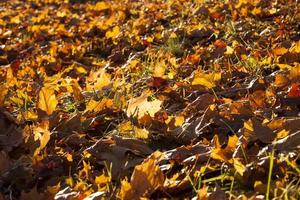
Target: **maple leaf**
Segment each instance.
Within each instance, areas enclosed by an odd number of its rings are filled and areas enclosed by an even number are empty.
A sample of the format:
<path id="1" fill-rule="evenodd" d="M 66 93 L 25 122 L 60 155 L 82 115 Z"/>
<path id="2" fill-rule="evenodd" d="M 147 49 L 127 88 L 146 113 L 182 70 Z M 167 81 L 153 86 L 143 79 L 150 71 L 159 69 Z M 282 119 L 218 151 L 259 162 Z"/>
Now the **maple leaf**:
<path id="1" fill-rule="evenodd" d="M 151 158 L 141 164 L 136 166 L 132 175 L 130 183 L 129 183 L 125 180 L 122 181 L 121 191 L 120 193 L 121 199 L 139 199 L 142 197 L 148 197 L 154 190 L 163 185 L 164 181 L 164 175 L 160 169 L 155 163 L 155 160 Z"/>
<path id="2" fill-rule="evenodd" d="M 95 71 L 97 72 L 91 71 L 89 77 L 87 79 L 87 86 L 86 88 L 88 91 L 93 90 L 101 90 L 105 87 L 109 85 L 111 82 L 111 75 L 107 73 L 106 73 L 104 69 L 99 69 L 101 70 Z"/>
<path id="3" fill-rule="evenodd" d="M 149 91 L 144 91 L 139 97 L 129 100 L 128 105 L 127 112 L 126 110 L 127 116 L 135 116 L 139 118 L 142 118 L 145 114 L 149 114 L 152 117 L 154 117 L 155 113 L 159 111 L 161 108 L 162 101 L 156 99 L 152 101 L 148 101 L 148 97 L 150 97 L 152 93 Z"/>
<path id="4" fill-rule="evenodd" d="M 216 87 L 216 82 L 220 80 L 221 78 L 221 73 L 209 73 L 207 74 L 203 73 L 199 72 L 201 73 L 196 73 L 194 78 L 192 82 L 192 85 L 201 85 L 206 87 L 210 89 L 214 87 Z"/>
<path id="5" fill-rule="evenodd" d="M 39 98 L 38 107 L 39 108 L 44 111 L 49 115 L 51 115 L 55 110 L 58 103 L 58 102 L 54 93 L 54 90 L 50 89 L 46 87 L 44 87 L 40 90 L 39 94 Z"/>

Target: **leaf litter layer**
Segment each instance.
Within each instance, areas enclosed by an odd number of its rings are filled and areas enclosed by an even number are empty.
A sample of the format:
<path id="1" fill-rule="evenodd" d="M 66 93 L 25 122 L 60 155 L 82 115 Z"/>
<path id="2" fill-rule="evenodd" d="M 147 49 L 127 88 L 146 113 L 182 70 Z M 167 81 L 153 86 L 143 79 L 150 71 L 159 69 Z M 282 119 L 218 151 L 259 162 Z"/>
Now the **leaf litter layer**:
<path id="1" fill-rule="evenodd" d="M 0 2 L 0 171 L 0 199 L 173 199 L 299 199 L 300 97 L 300 6 L 298 1 L 234 0 L 219 1 L 205 0 L 190 1 L 184 0 L 103 1 L 51 0 L 4 1 Z"/>

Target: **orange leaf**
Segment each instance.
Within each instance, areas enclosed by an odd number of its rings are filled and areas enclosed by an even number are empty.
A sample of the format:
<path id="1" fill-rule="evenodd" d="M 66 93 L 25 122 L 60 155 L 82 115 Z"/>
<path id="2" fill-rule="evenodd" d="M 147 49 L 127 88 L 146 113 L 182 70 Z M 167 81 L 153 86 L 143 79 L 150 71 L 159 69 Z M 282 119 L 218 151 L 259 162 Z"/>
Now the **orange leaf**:
<path id="1" fill-rule="evenodd" d="M 300 91 L 299 87 L 300 83 L 299 82 L 297 83 L 293 83 L 288 93 L 288 96 L 291 97 L 299 97 L 300 95 Z"/>
<path id="2" fill-rule="evenodd" d="M 163 185 L 164 181 L 164 175 L 160 169 L 155 163 L 155 159 L 149 159 L 141 164 L 136 166 L 132 175 L 130 183 L 129 183 L 125 180 L 122 181 L 121 191 L 120 193 L 121 199 L 139 199 L 142 197 L 149 197 L 149 196 L 154 190 Z"/>
<path id="3" fill-rule="evenodd" d="M 283 55 L 288 52 L 288 49 L 287 49 L 283 47 L 278 47 L 274 49 L 273 50 L 273 54 L 277 56 L 279 56 Z"/>

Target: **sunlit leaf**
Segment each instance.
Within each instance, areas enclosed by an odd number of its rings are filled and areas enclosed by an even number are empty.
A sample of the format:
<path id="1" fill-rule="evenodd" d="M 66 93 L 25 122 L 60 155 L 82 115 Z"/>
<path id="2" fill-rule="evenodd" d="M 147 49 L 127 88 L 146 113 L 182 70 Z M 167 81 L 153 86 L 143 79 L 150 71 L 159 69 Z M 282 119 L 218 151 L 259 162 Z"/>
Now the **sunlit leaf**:
<path id="1" fill-rule="evenodd" d="M 161 108 L 162 101 L 155 99 L 151 101 L 148 101 L 149 96 L 150 98 L 151 92 L 149 91 L 145 91 L 138 97 L 129 100 L 128 105 L 126 112 L 128 116 L 136 116 L 139 118 L 143 117 L 145 114 L 149 114 L 152 117 L 154 117 L 154 114 L 160 110 Z"/>
<path id="2" fill-rule="evenodd" d="M 149 196 L 153 190 L 163 185 L 164 181 L 164 176 L 159 167 L 155 164 L 155 160 L 151 159 L 149 159 L 140 165 L 136 166 L 132 175 L 129 183 L 125 180 L 122 181 L 122 184 L 120 193 L 121 199 L 138 199 L 142 197 L 149 197 Z"/>
<path id="3" fill-rule="evenodd" d="M 201 85 L 206 87 L 210 89 L 216 87 L 216 82 L 218 82 L 221 78 L 221 73 L 207 73 L 209 74 L 201 73 L 202 72 L 195 74 L 195 76 L 192 82 L 192 85 Z"/>
<path id="4" fill-rule="evenodd" d="M 117 37 L 120 33 L 120 29 L 119 26 L 115 26 L 111 31 L 107 31 L 105 35 L 107 38 L 113 38 Z"/>
<path id="5" fill-rule="evenodd" d="M 55 110 L 58 103 L 57 99 L 56 98 L 56 94 L 55 96 L 54 90 L 44 87 L 40 90 L 39 94 L 39 98 L 38 107 L 39 108 L 44 111 L 49 115 L 51 115 Z"/>

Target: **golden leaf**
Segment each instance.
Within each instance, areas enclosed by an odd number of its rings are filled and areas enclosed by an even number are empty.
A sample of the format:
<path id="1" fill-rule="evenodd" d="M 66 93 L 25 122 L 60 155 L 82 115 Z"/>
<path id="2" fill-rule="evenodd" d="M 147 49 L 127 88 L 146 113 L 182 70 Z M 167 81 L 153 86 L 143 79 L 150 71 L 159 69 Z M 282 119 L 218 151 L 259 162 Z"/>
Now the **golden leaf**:
<path id="1" fill-rule="evenodd" d="M 70 186 L 73 187 L 74 183 L 73 178 L 71 177 L 69 177 L 65 179 L 65 183 Z"/>
<path id="2" fill-rule="evenodd" d="M 98 112 L 106 108 L 112 107 L 113 105 L 113 101 L 112 99 L 104 98 L 99 102 L 94 100 L 92 100 L 87 104 L 86 111 L 91 111 Z"/>
<path id="3" fill-rule="evenodd" d="M 61 187 L 61 183 L 60 182 L 56 185 L 52 186 L 47 186 L 47 191 L 51 193 L 51 194 L 55 194 L 59 191 Z"/>
<path id="4" fill-rule="evenodd" d="M 242 176 L 243 176 L 243 175 L 246 170 L 246 169 L 245 165 L 240 162 L 237 158 L 232 158 L 233 160 L 233 164 L 236 171 L 238 173 Z"/>
<path id="5" fill-rule="evenodd" d="M 147 139 L 149 134 L 149 131 L 145 129 L 137 128 L 134 129 L 134 133 L 135 135 L 134 136 L 139 139 Z"/>
<path id="6" fill-rule="evenodd" d="M 295 42 L 293 47 L 291 48 L 291 52 L 294 53 L 300 53 L 300 41 L 296 41 L 298 42 Z"/>
<path id="7" fill-rule="evenodd" d="M 284 138 L 289 135 L 289 131 L 285 129 L 282 130 L 277 133 L 277 139 L 281 139 Z"/>
<path id="8" fill-rule="evenodd" d="M 111 31 L 107 31 L 105 35 L 106 37 L 107 38 L 115 38 L 119 35 L 120 31 L 120 30 L 119 26 L 115 26 Z"/>
<path id="9" fill-rule="evenodd" d="M 105 185 L 111 181 L 111 177 L 106 176 L 103 174 L 99 176 L 96 176 L 95 181 L 95 183 L 101 186 Z"/>
<path id="10" fill-rule="evenodd" d="M 101 90 L 105 87 L 109 85 L 111 82 L 111 75 L 107 73 L 106 73 L 104 69 L 99 69 L 101 70 L 95 71 L 97 72 L 91 71 L 89 77 L 87 79 L 87 91 L 96 90 Z"/>
<path id="11" fill-rule="evenodd" d="M 135 126 L 129 121 L 126 122 L 119 125 L 118 130 L 119 131 L 121 135 L 132 135 L 136 138 L 143 139 L 147 139 L 149 134 L 149 131 L 145 129 L 139 128 Z"/>
<path id="12" fill-rule="evenodd" d="M 54 93 L 54 90 L 44 87 L 40 90 L 39 97 L 38 108 L 39 108 L 44 111 L 49 115 L 51 115 L 56 108 L 58 102 Z"/>
<path id="13" fill-rule="evenodd" d="M 6 96 L 8 92 L 8 88 L 4 85 L 1 85 L 0 88 L 0 106 L 1 108 L 4 104 Z"/>
<path id="14" fill-rule="evenodd" d="M 130 100 L 129 101 L 128 107 L 126 112 L 127 114 L 127 116 L 135 116 L 139 118 L 142 118 L 145 114 L 149 114 L 152 118 L 153 117 L 155 116 L 153 115 L 161 109 L 160 107 L 162 103 L 163 102 L 157 99 L 156 99 L 152 101 L 148 101 L 148 97 L 152 94 L 151 93 L 150 91 L 144 91 L 141 95 L 140 97 L 134 98 Z"/>
<path id="15" fill-rule="evenodd" d="M 192 85 L 201 85 L 206 87 L 210 89 L 216 86 L 216 82 L 220 80 L 221 78 L 221 73 L 207 73 L 209 74 L 201 73 L 202 72 L 195 74 L 195 77 L 193 81 L 192 80 Z"/>
<path id="16" fill-rule="evenodd" d="M 36 150 L 34 154 L 35 157 L 41 150 L 45 148 L 48 143 L 50 139 L 49 122 L 47 119 L 46 121 L 44 121 L 38 126 L 34 127 L 33 131 L 34 135 L 34 139 L 35 141 L 38 140 L 40 141 L 40 145 Z"/>
<path id="17" fill-rule="evenodd" d="M 165 73 L 166 69 L 166 66 L 164 62 L 162 61 L 158 63 L 157 63 L 154 68 L 154 71 L 153 76 L 156 77 L 163 77 Z"/>
<path id="18" fill-rule="evenodd" d="M 101 11 L 109 8 L 109 6 L 106 2 L 102 1 L 101 2 L 97 2 L 94 8 L 94 10 Z"/>
<path id="19" fill-rule="evenodd" d="M 149 197 L 150 194 L 157 188 L 163 185 L 165 179 L 164 175 L 160 169 L 155 163 L 155 159 L 147 159 L 149 160 L 143 162 L 141 165 L 137 165 L 134 170 L 133 174 L 132 174 L 130 183 L 124 180 L 122 182 L 120 194 L 121 199 L 125 200 L 128 199 L 139 199 L 142 197 Z"/>
<path id="20" fill-rule="evenodd" d="M 226 48 L 226 52 L 223 54 L 230 55 L 234 53 L 234 49 L 232 47 L 228 46 Z"/>

